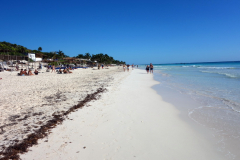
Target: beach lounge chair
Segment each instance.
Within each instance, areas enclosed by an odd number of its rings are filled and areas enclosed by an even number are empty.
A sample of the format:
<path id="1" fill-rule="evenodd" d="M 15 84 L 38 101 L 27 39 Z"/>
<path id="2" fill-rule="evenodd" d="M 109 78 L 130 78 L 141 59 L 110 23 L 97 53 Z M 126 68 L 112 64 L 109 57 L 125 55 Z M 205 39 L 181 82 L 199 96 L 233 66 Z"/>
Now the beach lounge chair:
<path id="1" fill-rule="evenodd" d="M 3 62 L 2 65 L 3 65 L 3 69 L 7 71 L 14 71 L 14 69 L 10 68 L 8 64 L 5 62 Z"/>

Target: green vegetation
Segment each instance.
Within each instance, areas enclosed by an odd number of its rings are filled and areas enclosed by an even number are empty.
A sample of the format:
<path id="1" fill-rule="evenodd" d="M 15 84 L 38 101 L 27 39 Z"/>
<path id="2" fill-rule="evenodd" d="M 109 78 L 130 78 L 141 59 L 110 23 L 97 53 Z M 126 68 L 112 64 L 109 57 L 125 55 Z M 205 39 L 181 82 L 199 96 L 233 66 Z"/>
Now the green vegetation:
<path id="1" fill-rule="evenodd" d="M 38 51 L 42 51 L 42 47 L 40 47 L 39 46 Z"/>
<path id="2" fill-rule="evenodd" d="M 90 59 L 92 61 L 97 61 L 98 63 L 111 64 L 125 64 L 125 62 L 117 60 L 116 60 L 112 57 L 106 54 L 101 53 L 99 54 L 92 54 L 92 57 L 89 53 L 85 53 L 85 55 L 81 54 L 77 54 L 79 55 L 75 57 L 77 58 L 84 59 Z"/>
<path id="3" fill-rule="evenodd" d="M 24 56 L 25 53 L 33 53 L 42 54 L 45 60 L 46 59 L 56 59 L 59 61 L 64 61 L 61 59 L 68 57 L 64 52 L 60 50 L 55 52 L 42 52 L 42 47 L 38 47 L 38 49 L 36 50 L 31 50 L 23 46 L 15 44 L 12 44 L 8 42 L 2 41 L 4 42 L 0 42 L 0 55 L 9 55 Z M 106 54 L 101 53 L 99 54 L 94 54 L 86 53 L 83 55 L 84 54 L 79 54 L 74 58 L 87 59 L 93 61 L 97 61 L 98 63 L 111 64 L 125 64 L 125 62 L 117 60 L 116 60 L 112 57 Z"/>
<path id="4" fill-rule="evenodd" d="M 3 41 L 5 42 L 0 42 L 0 56 L 1 54 L 4 55 L 14 55 L 23 56 L 24 53 L 28 52 L 28 49 L 27 48 L 20 45 L 14 44 L 12 44 L 8 42 Z"/>
<path id="5" fill-rule="evenodd" d="M 125 64 L 125 62 L 117 60 L 116 61 L 113 57 L 106 55 L 108 54 L 99 53 L 101 54 L 96 54 L 95 56 L 94 53 L 91 57 L 91 61 L 96 61 L 100 63 L 111 64 Z"/>

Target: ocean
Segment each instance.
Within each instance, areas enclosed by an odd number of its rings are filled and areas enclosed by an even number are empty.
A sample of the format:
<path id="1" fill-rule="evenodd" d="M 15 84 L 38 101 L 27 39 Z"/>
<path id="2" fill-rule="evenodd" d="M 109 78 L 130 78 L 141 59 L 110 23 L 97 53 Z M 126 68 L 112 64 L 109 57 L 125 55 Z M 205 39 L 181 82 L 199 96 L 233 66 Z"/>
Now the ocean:
<path id="1" fill-rule="evenodd" d="M 240 61 L 236 62 L 223 62 L 201 63 L 167 64 L 154 64 L 154 78 L 161 83 L 160 85 L 173 89 L 182 94 L 186 94 L 199 105 L 189 107 L 187 111 L 188 117 L 197 123 L 213 131 L 213 137 L 216 138 L 219 145 L 219 151 L 224 153 L 229 159 L 240 159 L 240 155 L 237 149 L 240 149 Z M 145 69 L 145 65 L 139 65 L 139 68 Z"/>

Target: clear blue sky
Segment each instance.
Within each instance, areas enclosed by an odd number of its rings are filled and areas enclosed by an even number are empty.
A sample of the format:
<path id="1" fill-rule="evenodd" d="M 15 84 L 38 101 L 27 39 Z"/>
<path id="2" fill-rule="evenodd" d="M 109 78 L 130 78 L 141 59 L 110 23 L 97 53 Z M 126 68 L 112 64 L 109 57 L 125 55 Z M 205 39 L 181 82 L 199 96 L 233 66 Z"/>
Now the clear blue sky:
<path id="1" fill-rule="evenodd" d="M 30 49 L 36 49 L 41 46 L 44 51 L 56 51 L 61 50 L 66 54 L 70 56 L 75 56 L 80 53 L 83 54 L 87 52 L 91 54 L 103 53 L 112 56 L 116 59 L 125 61 L 129 63 L 141 64 L 146 63 L 167 63 L 190 62 L 217 61 L 231 61 L 240 60 L 240 0 L 167 0 L 163 1 L 159 0 L 154 1 L 150 0 L 121 0 L 117 1 L 113 0 L 60 0 L 1 0 L 0 33 L 0 41 L 5 41 L 22 45 Z"/>

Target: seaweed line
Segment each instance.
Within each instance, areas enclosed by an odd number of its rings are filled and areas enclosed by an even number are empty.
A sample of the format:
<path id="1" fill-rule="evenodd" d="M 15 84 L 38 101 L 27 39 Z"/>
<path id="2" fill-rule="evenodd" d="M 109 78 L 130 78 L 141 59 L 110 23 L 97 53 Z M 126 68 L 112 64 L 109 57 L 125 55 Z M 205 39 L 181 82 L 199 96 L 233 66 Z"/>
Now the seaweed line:
<path id="1" fill-rule="evenodd" d="M 93 100 L 96 100 L 100 97 L 97 95 L 107 90 L 104 88 L 98 88 L 97 91 L 91 94 L 88 94 L 85 99 L 81 101 L 76 105 L 75 105 L 66 111 L 60 114 L 57 114 L 53 113 L 53 118 L 50 120 L 44 125 L 39 128 L 41 129 L 35 130 L 35 132 L 30 134 L 22 141 L 21 142 L 8 147 L 3 147 L 3 149 L 4 150 L 0 151 L 0 156 L 1 156 L 0 160 L 10 160 L 8 159 L 16 160 L 20 160 L 20 158 L 19 154 L 22 153 L 28 152 L 28 148 L 32 146 L 37 144 L 38 139 L 41 139 L 45 137 L 49 134 L 50 134 L 50 130 L 55 127 L 59 124 L 61 124 L 68 114 L 75 111 L 80 108 L 84 107 L 85 104 Z"/>

